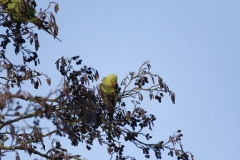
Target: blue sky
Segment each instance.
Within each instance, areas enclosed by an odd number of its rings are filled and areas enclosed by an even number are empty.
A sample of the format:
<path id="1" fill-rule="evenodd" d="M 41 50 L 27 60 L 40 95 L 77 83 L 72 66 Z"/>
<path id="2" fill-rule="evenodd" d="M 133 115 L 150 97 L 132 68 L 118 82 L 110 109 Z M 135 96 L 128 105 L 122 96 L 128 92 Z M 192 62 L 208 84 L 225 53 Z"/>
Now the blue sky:
<path id="1" fill-rule="evenodd" d="M 118 74 L 119 82 L 131 71 L 136 71 L 144 61 L 149 61 L 152 66 L 151 72 L 159 74 L 168 85 L 176 93 L 176 105 L 172 104 L 170 99 L 166 94 L 161 104 L 154 101 L 149 101 L 147 96 L 142 103 L 143 108 L 156 115 L 157 119 L 154 130 L 150 132 L 153 136 L 153 141 L 157 142 L 162 140 L 167 141 L 169 136 L 180 128 L 184 135 L 182 139 L 184 149 L 193 153 L 196 159 L 238 160 L 240 156 L 240 113 L 238 96 L 240 95 L 240 55 L 240 1 L 234 0 L 204 0 L 200 1 L 174 0 L 170 1 L 160 0 L 145 1 L 141 0 L 121 1 L 112 1 L 108 0 L 98 1 L 86 1 L 80 0 L 75 2 L 65 1 L 58 1 L 60 9 L 56 16 L 59 29 L 59 37 L 63 42 L 59 42 L 42 31 L 38 31 L 40 42 L 39 56 L 42 64 L 35 68 L 49 75 L 53 84 L 49 88 L 45 82 L 39 90 L 30 90 L 35 95 L 44 95 L 57 86 L 62 77 L 56 72 L 55 61 L 62 56 L 67 57 L 78 55 L 83 59 L 83 63 L 98 70 L 101 78 L 111 73 Z M 88 160 L 99 159 L 110 159 L 106 147 L 101 147 L 96 143 L 91 151 L 87 151 L 84 144 L 71 148 L 71 152 L 80 154 Z M 142 151 L 129 144 L 126 153 L 130 154 L 138 159 L 143 159 Z M 48 5 L 47 1 L 39 1 L 38 6 L 44 8 Z M 165 160 L 176 159 L 167 156 L 167 152 L 162 152 Z M 26 85 L 23 89 L 28 90 L 30 86 Z M 68 145 L 67 138 L 64 142 Z M 16 57 L 12 52 L 12 58 Z M 150 159 L 154 159 L 154 153 Z"/>

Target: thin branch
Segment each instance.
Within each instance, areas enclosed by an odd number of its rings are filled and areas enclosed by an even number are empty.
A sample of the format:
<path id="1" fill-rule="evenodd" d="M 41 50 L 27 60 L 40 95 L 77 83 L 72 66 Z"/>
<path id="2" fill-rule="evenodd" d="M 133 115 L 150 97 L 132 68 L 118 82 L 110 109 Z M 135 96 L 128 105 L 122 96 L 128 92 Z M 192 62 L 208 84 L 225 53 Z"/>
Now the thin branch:
<path id="1" fill-rule="evenodd" d="M 15 119 L 4 122 L 1 123 L 4 123 L 0 126 L 0 130 L 7 125 L 11 124 L 15 122 L 19 122 L 17 121 L 29 118 L 31 118 L 36 114 L 34 113 L 30 114 L 29 114 L 25 116 L 21 116 Z"/>

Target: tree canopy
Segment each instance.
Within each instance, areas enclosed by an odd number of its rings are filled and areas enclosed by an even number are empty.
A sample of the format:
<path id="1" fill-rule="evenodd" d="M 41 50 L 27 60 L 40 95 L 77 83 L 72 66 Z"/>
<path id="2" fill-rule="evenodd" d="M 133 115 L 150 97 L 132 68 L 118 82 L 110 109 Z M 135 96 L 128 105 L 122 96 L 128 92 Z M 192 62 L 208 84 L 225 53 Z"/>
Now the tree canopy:
<path id="1" fill-rule="evenodd" d="M 36 154 L 44 158 L 52 160 L 75 159 L 82 159 L 81 156 L 70 152 L 57 137 L 63 137 L 68 138 L 72 146 L 85 145 L 88 150 L 91 150 L 94 141 L 97 141 L 101 147 L 106 147 L 111 159 L 135 159 L 133 155 L 124 155 L 125 144 L 132 143 L 138 148 L 143 151 L 143 157 L 150 158 L 150 151 L 155 154 L 156 159 L 161 159 L 161 152 L 167 150 L 169 156 L 184 160 L 193 159 L 192 153 L 184 150 L 181 141 L 183 135 L 179 129 L 168 138 L 167 142 L 160 140 L 155 143 L 147 143 L 152 137 L 149 133 L 145 133 L 146 130 L 152 130 L 157 117 L 147 112 L 144 107 L 140 107 L 144 92 L 149 93 L 149 99 L 144 98 L 145 101 L 152 100 L 157 100 L 160 104 L 164 95 L 169 94 L 171 102 L 175 104 L 175 94 L 169 88 L 158 73 L 151 73 L 151 66 L 149 61 L 144 62 L 137 71 L 131 71 L 118 85 L 116 92 L 112 97 L 118 102 L 114 110 L 110 104 L 103 101 L 103 95 L 99 86 L 92 85 L 92 83 L 98 81 L 100 76 L 97 69 L 82 64 L 81 56 L 76 56 L 68 58 L 63 56 L 56 60 L 56 72 L 62 76 L 63 80 L 54 91 L 50 90 L 48 95 L 42 96 L 33 96 L 34 94 L 27 91 L 22 91 L 21 87 L 25 82 L 30 81 L 32 86 L 37 90 L 42 84 L 43 78 L 50 85 L 58 82 L 52 82 L 49 76 L 28 66 L 28 64 L 40 65 L 40 59 L 38 58 L 39 42 L 37 29 L 49 33 L 49 36 L 58 39 L 58 28 L 54 14 L 48 10 L 53 7 L 56 14 L 60 8 L 57 2 L 50 2 L 48 7 L 44 10 L 36 11 L 37 2 L 33 0 L 0 0 L 1 10 L 0 18 L 1 32 L 4 30 L 0 35 L 1 40 L 0 61 L 1 74 L 0 79 L 1 88 L 0 95 L 0 157 L 6 157 L 10 154 L 16 153 L 16 160 L 21 158 L 20 150 L 30 155 Z M 13 44 L 15 54 L 22 54 L 22 64 L 17 64 L 13 63 L 6 48 Z M 46 132 L 39 124 L 44 118 L 55 126 Z M 27 44 L 35 46 L 35 50 L 30 50 Z M 16 93 L 12 93 L 12 88 L 16 88 L 20 89 Z M 113 118 L 109 120 L 109 113 L 113 111 Z M 130 111 L 127 106 L 134 105 L 134 109 Z M 132 100 L 130 104 L 125 102 L 126 98 Z M 23 122 L 24 128 L 18 125 L 19 122 Z M 50 141 L 45 140 L 49 137 L 55 137 Z M 46 143 L 49 143 L 50 148 L 46 148 Z"/>

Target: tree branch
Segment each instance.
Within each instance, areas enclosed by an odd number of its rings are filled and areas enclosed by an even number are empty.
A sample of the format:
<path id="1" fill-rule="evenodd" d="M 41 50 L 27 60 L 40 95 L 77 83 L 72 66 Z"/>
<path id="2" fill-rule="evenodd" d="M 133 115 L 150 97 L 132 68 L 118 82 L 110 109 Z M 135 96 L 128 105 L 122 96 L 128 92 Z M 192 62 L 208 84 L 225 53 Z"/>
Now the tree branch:
<path id="1" fill-rule="evenodd" d="M 18 121 L 24 119 L 31 118 L 36 114 L 34 113 L 30 114 L 24 116 L 21 116 L 15 119 L 4 122 L 1 123 L 4 123 L 0 126 L 0 130 L 7 125 L 11 124 Z"/>

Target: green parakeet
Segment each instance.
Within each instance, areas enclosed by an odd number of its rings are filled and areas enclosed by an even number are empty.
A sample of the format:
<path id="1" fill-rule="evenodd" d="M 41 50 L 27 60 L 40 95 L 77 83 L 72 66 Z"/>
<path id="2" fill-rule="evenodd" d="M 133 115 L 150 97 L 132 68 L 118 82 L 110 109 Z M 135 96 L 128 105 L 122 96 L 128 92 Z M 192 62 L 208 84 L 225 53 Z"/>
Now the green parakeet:
<path id="1" fill-rule="evenodd" d="M 30 5 L 26 6 L 25 4 L 24 6 L 23 0 L 0 0 L 0 4 L 1 4 L 3 9 L 9 14 L 12 19 L 18 22 L 30 21 L 31 22 L 37 25 L 38 21 L 37 17 L 35 16 L 36 12 L 34 6 Z M 23 7 L 27 8 L 27 13 L 25 13 L 22 15 L 21 11 L 21 7 Z M 42 29 L 46 31 L 49 34 L 53 36 L 54 35 L 45 28 L 43 26 Z M 62 41 L 56 37 L 59 41 Z M 23 10 L 24 12 L 24 9 Z"/>
<path id="2" fill-rule="evenodd" d="M 102 80 L 102 83 L 100 85 L 101 90 L 103 93 L 103 97 L 102 97 L 104 101 L 104 102 L 108 107 L 110 104 L 111 109 L 110 107 L 109 116 L 109 120 L 112 120 L 113 118 L 114 109 L 116 105 L 117 100 L 117 96 L 118 92 L 117 91 L 118 87 L 117 80 L 117 76 L 115 74 L 111 74 L 106 77 L 105 76 Z"/>
<path id="3" fill-rule="evenodd" d="M 24 6 L 22 2 L 22 0 L 0 0 L 0 4 L 1 4 L 3 9 L 5 9 L 8 14 L 16 21 L 21 22 L 25 20 L 23 19 L 26 19 L 31 20 L 35 18 L 36 11 L 33 6 L 29 5 L 29 7 L 27 9 L 27 13 L 24 15 L 27 17 L 23 17 L 20 10 L 21 7 L 25 7 Z"/>
<path id="4" fill-rule="evenodd" d="M 115 74 L 111 74 L 102 79 L 102 83 L 100 84 L 100 88 L 102 92 L 102 98 L 107 107 L 108 111 L 109 122 L 108 131 L 108 139 L 110 142 L 111 138 L 110 134 L 112 129 L 111 128 L 111 123 L 113 120 L 114 109 L 116 105 L 118 92 L 117 76 Z"/>

